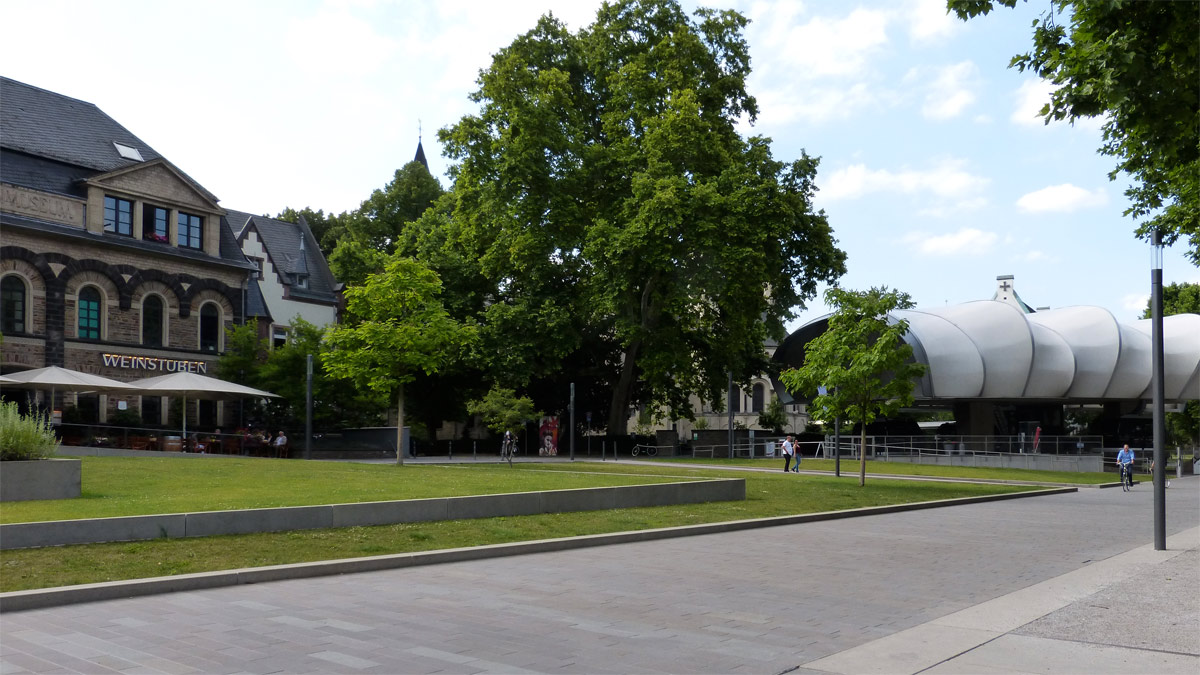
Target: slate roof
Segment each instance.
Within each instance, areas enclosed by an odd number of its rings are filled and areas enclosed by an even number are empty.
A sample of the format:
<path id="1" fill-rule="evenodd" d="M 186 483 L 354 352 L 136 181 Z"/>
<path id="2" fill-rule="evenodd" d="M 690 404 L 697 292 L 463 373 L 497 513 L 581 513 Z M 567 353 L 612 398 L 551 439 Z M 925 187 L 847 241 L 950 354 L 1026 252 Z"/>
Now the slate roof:
<path id="1" fill-rule="evenodd" d="M 0 79 L 0 148 L 104 173 L 136 165 L 143 162 L 121 157 L 113 143 L 119 143 L 136 149 L 144 161 L 165 158 L 143 141 L 93 104 L 52 92 L 4 77 Z M 193 186 L 215 203 L 218 199 L 188 176 Z"/>
<path id="2" fill-rule="evenodd" d="M 95 176 L 156 160 L 169 161 L 94 105 L 0 76 L 0 181 L 30 189 L 86 199 L 88 187 L 82 182 Z M 255 266 L 246 260 L 227 221 L 221 218 L 219 261 L 205 254 L 161 243 L 91 234 L 55 223 L 5 213 L 3 223 L 115 246 L 233 265 L 247 270 Z M 144 162 L 120 157 L 113 141 L 138 149 Z M 183 176 L 194 189 L 216 204 L 217 198 L 177 168 L 169 165 Z"/>
<path id="3" fill-rule="evenodd" d="M 294 223 L 232 210 L 228 210 L 229 224 L 242 223 L 237 238 L 239 244 L 247 237 L 251 228 L 256 231 L 274 267 L 279 271 L 291 297 L 333 303 L 337 302 L 340 285 L 334 278 L 312 232 L 302 216 L 299 223 Z M 309 275 L 309 289 L 296 287 L 296 277 L 303 274 Z M 301 239 L 305 242 L 301 248 Z"/>

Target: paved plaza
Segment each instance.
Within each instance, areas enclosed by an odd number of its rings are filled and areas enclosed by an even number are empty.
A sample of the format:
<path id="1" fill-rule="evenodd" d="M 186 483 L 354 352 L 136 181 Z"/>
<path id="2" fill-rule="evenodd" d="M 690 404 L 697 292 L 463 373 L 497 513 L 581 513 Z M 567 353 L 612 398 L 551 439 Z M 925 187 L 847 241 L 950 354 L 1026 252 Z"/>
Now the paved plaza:
<path id="1" fill-rule="evenodd" d="M 0 673 L 605 673 L 1036 672 L 1193 673 L 1200 669 L 1200 528 L 1200 478 L 1176 480 L 1167 492 L 1169 551 L 1152 551 L 1152 488 L 1144 483 L 1128 494 L 1118 489 L 1083 489 L 1072 493 L 717 534 L 64 606 L 0 614 Z"/>

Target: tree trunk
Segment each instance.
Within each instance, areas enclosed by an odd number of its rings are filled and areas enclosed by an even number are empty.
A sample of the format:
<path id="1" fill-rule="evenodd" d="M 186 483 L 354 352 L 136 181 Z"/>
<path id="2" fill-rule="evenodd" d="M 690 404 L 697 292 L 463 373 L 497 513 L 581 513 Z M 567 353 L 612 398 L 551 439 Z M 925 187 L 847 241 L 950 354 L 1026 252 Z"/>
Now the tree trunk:
<path id="1" fill-rule="evenodd" d="M 866 421 L 863 420 L 860 435 L 860 487 L 865 486 L 866 454 L 866 447 L 865 443 L 866 439 Z"/>
<path id="2" fill-rule="evenodd" d="M 628 408 L 634 381 L 634 374 L 636 370 L 636 360 L 640 347 L 640 342 L 634 342 L 624 353 L 621 373 L 618 382 L 613 388 L 607 432 L 610 436 L 617 435 L 622 436 L 627 434 Z"/>
<path id="3" fill-rule="evenodd" d="M 404 463 L 404 456 L 403 433 L 405 416 L 404 411 L 404 386 L 400 385 L 397 398 L 398 413 L 397 422 L 396 464 L 401 467 Z"/>

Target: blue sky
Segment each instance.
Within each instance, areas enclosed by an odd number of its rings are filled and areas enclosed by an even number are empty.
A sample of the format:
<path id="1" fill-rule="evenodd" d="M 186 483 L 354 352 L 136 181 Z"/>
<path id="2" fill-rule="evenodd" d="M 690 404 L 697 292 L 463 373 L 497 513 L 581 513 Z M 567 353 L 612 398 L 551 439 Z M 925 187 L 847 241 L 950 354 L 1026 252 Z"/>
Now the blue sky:
<path id="1" fill-rule="evenodd" d="M 1137 317 L 1149 293 L 1150 247 L 1132 237 L 1133 223 L 1123 216 L 1125 183 L 1106 178 L 1114 160 L 1098 155 L 1100 121 L 1045 126 L 1035 114 L 1049 93 L 1036 77 L 1006 67 L 1010 58 L 1030 45 L 1030 24 L 1047 3 L 997 11 L 966 24 L 947 16 L 941 0 L 842 1 L 812 0 L 805 2 L 710 2 L 703 5 L 737 9 L 752 20 L 746 33 L 754 70 L 749 87 L 761 106 L 757 124 L 742 131 L 772 137 L 775 157 L 790 161 L 804 151 L 821 158 L 816 205 L 825 210 L 849 261 L 843 287 L 887 286 L 909 292 L 920 307 L 991 298 L 997 275 L 1012 274 L 1022 298 L 1032 306 L 1102 305 L 1122 320 Z M 4 76 L 94 103 L 216 194 L 227 208 L 273 215 L 286 206 L 338 212 L 353 209 L 413 156 L 420 123 L 431 170 L 447 184 L 435 132 L 475 109 L 467 97 L 491 55 L 550 11 L 576 29 L 591 21 L 600 2 L 441 0 L 312 0 L 183 2 L 0 0 L 0 14 L 9 28 L 0 46 Z M 1186 262 L 1180 250 L 1166 249 L 1163 275 L 1167 282 L 1200 282 L 1200 270 Z M 818 297 L 792 326 L 824 312 Z"/>

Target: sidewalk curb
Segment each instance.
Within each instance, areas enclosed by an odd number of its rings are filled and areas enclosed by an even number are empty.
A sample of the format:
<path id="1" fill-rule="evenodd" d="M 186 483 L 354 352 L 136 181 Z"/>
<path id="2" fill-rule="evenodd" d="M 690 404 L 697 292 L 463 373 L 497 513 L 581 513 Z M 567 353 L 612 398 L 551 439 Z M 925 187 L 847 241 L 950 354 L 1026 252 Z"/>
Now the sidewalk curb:
<path id="1" fill-rule="evenodd" d="M 14 612 L 80 603 L 275 581 L 418 566 L 672 538 L 903 512 L 950 506 L 1078 492 L 1077 486 L 1023 492 L 901 504 L 755 519 L 520 542 L 484 546 L 280 565 L 131 580 L 0 593 L 0 612 Z"/>

